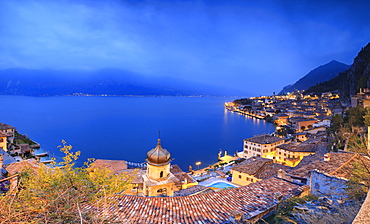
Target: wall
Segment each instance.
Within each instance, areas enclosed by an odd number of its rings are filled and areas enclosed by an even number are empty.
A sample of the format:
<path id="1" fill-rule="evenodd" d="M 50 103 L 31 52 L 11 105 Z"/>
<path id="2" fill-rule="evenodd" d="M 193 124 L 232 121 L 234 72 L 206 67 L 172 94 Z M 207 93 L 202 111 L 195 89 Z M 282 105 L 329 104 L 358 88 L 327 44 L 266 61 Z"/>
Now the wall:
<path id="1" fill-rule="evenodd" d="M 351 223 L 354 224 L 359 224 L 370 223 L 370 191 L 369 191 L 365 201 L 362 206 L 359 212 L 355 218 L 355 220 Z"/>
<path id="2" fill-rule="evenodd" d="M 325 196 L 329 196 L 334 199 L 339 200 L 343 200 L 347 198 L 345 189 L 346 187 L 347 180 L 345 179 L 335 177 L 321 172 L 315 169 L 311 173 L 311 182 L 310 180 L 311 194 L 312 194 L 320 196 L 320 195 Z"/>
<path id="3" fill-rule="evenodd" d="M 237 185 L 245 186 L 250 184 L 262 180 L 254 177 L 255 176 L 247 175 L 249 174 L 238 172 L 240 171 L 231 170 L 232 174 L 232 183 L 239 184 Z M 239 177 L 240 175 L 240 179 Z M 248 181 L 247 179 L 248 177 Z"/>

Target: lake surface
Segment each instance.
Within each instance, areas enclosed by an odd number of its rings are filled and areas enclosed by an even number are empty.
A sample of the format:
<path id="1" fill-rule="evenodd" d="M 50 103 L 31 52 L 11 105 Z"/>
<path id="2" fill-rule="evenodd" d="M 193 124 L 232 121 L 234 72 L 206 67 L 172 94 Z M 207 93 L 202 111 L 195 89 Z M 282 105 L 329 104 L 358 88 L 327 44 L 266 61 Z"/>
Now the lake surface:
<path id="1" fill-rule="evenodd" d="M 41 144 L 42 149 L 50 152 L 59 159 L 62 155 L 57 147 L 63 139 L 72 145 L 74 150 L 81 150 L 80 165 L 88 158 L 113 159 L 127 160 L 133 162 L 144 162 L 148 151 L 156 146 L 159 130 L 163 148 L 168 149 L 174 159 L 173 164 L 178 164 L 186 172 L 190 164 L 196 169 L 195 162 L 202 161 L 202 168 L 217 161 L 217 155 L 220 149 L 225 150 L 232 154 L 243 149 L 243 139 L 259 134 L 273 132 L 275 128 L 273 124 L 226 111 L 223 106 L 224 102 L 231 102 L 234 98 L 208 97 L 35 97 L 13 96 L 0 96 L 3 105 L 0 109 L 0 122 L 12 125 L 22 134 L 26 134 L 35 141 Z"/>

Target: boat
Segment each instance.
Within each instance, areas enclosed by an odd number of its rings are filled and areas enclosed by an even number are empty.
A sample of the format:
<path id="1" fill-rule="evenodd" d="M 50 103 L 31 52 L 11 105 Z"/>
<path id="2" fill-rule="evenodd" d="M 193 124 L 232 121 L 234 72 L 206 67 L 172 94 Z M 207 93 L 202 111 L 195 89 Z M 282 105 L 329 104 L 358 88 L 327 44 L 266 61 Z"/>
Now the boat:
<path id="1" fill-rule="evenodd" d="M 35 156 L 40 157 L 48 156 L 49 153 L 47 152 L 41 152 L 39 153 L 35 153 Z"/>
<path id="2" fill-rule="evenodd" d="M 46 164 L 52 163 L 54 161 L 51 159 L 49 160 L 42 160 L 39 162 Z"/>

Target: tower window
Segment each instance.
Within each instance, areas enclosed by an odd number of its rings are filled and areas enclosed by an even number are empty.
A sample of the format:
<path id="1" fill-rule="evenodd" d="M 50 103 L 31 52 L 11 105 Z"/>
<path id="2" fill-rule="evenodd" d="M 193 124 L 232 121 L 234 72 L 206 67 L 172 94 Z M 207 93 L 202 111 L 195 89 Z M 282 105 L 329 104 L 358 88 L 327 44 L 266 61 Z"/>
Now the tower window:
<path id="1" fill-rule="evenodd" d="M 163 171 L 161 171 L 160 174 L 160 178 L 164 177 L 163 176 Z"/>

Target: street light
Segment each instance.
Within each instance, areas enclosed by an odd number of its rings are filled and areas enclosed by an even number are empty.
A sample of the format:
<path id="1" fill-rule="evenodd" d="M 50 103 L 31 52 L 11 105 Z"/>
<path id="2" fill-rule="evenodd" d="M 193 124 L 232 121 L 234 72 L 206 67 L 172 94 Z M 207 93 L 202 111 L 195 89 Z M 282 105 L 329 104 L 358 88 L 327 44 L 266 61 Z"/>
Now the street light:
<path id="1" fill-rule="evenodd" d="M 198 171 L 199 169 L 200 164 L 201 166 L 201 162 L 197 162 L 195 163 L 198 167 Z"/>

